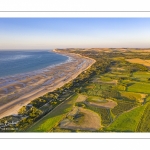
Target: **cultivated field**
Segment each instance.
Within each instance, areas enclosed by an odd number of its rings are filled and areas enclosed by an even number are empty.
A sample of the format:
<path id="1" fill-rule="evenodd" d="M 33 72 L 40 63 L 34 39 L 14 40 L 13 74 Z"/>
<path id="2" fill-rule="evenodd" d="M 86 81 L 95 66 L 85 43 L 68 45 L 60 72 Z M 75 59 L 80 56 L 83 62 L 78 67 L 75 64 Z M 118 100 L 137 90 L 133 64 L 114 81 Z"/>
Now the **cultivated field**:
<path id="1" fill-rule="evenodd" d="M 131 63 L 135 63 L 144 65 L 150 67 L 150 60 L 144 60 L 137 58 L 133 59 L 127 59 L 125 60 Z"/>
<path id="2" fill-rule="evenodd" d="M 136 132 L 140 121 L 141 121 L 144 111 L 146 106 L 142 106 L 135 108 L 129 111 L 122 114 L 118 117 L 117 118 L 108 128 L 106 128 L 107 131 L 111 131 L 124 132 Z"/>

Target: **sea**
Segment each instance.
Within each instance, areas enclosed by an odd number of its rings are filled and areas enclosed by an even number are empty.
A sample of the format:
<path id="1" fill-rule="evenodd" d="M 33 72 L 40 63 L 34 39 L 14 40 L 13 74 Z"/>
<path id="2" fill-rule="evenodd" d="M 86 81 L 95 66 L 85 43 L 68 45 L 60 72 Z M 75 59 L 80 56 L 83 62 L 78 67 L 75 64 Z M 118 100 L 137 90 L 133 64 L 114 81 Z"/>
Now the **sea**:
<path id="1" fill-rule="evenodd" d="M 48 67 L 53 66 L 67 62 L 69 59 L 69 57 L 55 53 L 51 50 L 0 50 L 0 77 L 12 76 L 13 75 L 26 73 L 43 69 Z"/>

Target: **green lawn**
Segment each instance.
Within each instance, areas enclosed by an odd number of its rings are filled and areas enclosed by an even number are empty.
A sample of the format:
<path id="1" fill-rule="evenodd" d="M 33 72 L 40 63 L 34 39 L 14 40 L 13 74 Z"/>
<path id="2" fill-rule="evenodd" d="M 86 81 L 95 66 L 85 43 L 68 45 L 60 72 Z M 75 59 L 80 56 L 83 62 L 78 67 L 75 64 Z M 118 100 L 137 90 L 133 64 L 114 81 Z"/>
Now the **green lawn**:
<path id="1" fill-rule="evenodd" d="M 74 96 L 70 98 L 63 103 L 61 104 L 56 108 L 49 113 L 43 118 L 32 126 L 32 127 L 27 130 L 29 132 L 47 132 L 49 131 L 59 123 L 72 108 L 78 95 L 74 95 Z"/>
<path id="2" fill-rule="evenodd" d="M 150 83 L 146 83 L 142 82 L 143 83 L 139 82 L 136 82 L 127 87 L 127 91 L 131 92 L 144 93 L 148 93 L 146 94 L 150 93 Z"/>
<path id="3" fill-rule="evenodd" d="M 138 107 L 128 112 L 126 112 L 122 114 L 107 128 L 105 129 L 108 131 L 124 132 L 136 132 L 137 128 L 143 114 L 146 107 L 146 105 L 145 105 Z"/>

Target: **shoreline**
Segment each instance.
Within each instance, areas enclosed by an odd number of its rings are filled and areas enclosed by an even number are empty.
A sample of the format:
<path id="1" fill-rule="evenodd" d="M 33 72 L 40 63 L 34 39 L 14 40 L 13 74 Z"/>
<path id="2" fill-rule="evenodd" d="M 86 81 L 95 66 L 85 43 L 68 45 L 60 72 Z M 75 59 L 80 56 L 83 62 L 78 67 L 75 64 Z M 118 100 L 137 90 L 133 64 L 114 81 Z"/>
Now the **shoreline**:
<path id="1" fill-rule="evenodd" d="M 95 61 L 94 59 L 79 55 L 80 54 L 68 53 L 58 50 L 54 49 L 53 52 L 63 55 L 68 56 L 66 57 L 72 58 L 72 60 L 67 62 L 56 65 L 54 67 L 50 67 L 50 70 L 45 71 L 38 73 L 40 74 L 33 75 L 33 73 L 32 73 L 26 77 L 22 78 L 24 79 L 20 79 L 14 83 L 10 83 L 7 88 L 14 87 L 12 88 L 16 90 L 17 91 L 13 92 L 12 96 L 17 97 L 7 103 L 2 105 L 1 103 L 0 108 L 0 118 L 2 118 L 9 115 L 16 114 L 21 107 L 28 104 L 30 102 L 36 98 L 37 98 L 49 92 L 51 92 L 58 88 L 62 87 L 64 85 L 74 79 L 82 72 L 89 68 Z M 9 100 L 8 94 L 3 94 L 6 95 L 6 102 L 8 98 Z M 65 63 L 65 68 L 64 66 Z"/>
<path id="2" fill-rule="evenodd" d="M 58 66 L 72 61 L 72 58 L 66 55 L 63 55 L 69 58 L 65 61 L 57 64 L 54 64 L 43 68 L 31 71 L 26 71 L 28 72 L 14 74 L 14 75 L 0 76 L 0 80 L 4 80 L 10 78 L 17 78 L 21 76 L 25 76 L 26 75 L 27 76 L 36 74 L 41 73 L 47 71 L 47 70 L 55 67 L 56 66 Z M 54 52 L 52 51 L 54 50 L 50 51 L 50 52 Z"/>

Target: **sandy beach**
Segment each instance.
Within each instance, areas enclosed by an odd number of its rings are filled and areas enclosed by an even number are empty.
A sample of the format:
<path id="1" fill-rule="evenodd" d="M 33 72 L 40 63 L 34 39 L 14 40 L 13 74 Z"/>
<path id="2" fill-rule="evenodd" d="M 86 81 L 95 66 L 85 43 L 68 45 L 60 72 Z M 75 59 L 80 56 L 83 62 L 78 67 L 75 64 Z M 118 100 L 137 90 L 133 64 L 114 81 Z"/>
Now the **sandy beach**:
<path id="1" fill-rule="evenodd" d="M 13 114 L 17 114 L 18 110 L 23 106 L 26 105 L 33 100 L 49 92 L 53 91 L 58 88 L 62 86 L 75 78 L 82 72 L 89 68 L 95 61 L 95 60 L 90 58 L 84 57 L 78 54 L 70 53 L 63 52 L 63 50 L 52 50 L 55 52 L 69 57 L 69 61 L 65 63 L 57 65 L 53 67 L 48 67 L 38 71 L 22 74 L 17 75 L 3 78 L 0 78 L 0 118 Z"/>

